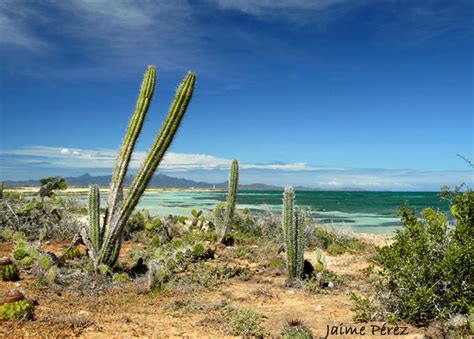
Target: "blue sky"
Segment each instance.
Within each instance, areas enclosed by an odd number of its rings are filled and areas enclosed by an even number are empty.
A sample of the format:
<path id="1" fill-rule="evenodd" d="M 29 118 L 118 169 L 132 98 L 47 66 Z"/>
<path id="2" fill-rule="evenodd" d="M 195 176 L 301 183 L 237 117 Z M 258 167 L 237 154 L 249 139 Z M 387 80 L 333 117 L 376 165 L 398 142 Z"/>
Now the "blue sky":
<path id="1" fill-rule="evenodd" d="M 138 166 L 163 120 L 177 84 L 189 69 L 196 71 L 198 76 L 195 94 L 182 127 L 159 171 L 171 175 L 215 182 L 225 180 L 230 159 L 238 158 L 242 165 L 242 183 L 261 182 L 280 185 L 289 184 L 328 188 L 355 187 L 378 190 L 435 190 L 444 184 L 474 183 L 473 174 L 456 153 L 473 159 L 474 71 L 474 3 L 469 1 L 329 0 L 286 0 L 118 1 L 110 0 L 22 1 L 5 0 L 0 3 L 0 110 L 0 177 L 7 179 L 37 178 L 49 175 L 109 174 L 129 119 L 146 65 L 153 64 L 158 67 L 158 80 L 153 103 L 138 145 L 132 171 Z"/>

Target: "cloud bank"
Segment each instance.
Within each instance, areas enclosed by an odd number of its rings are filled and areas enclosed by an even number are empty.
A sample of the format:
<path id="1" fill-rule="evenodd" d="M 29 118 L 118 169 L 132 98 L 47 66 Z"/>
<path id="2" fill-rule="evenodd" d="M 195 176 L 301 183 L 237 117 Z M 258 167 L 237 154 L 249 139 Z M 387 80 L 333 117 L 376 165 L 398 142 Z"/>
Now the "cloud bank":
<path id="1" fill-rule="evenodd" d="M 240 161 L 241 179 L 243 184 L 260 183 L 280 186 L 289 185 L 328 189 L 337 189 L 358 188 L 368 190 L 398 190 L 402 191 L 437 190 L 444 185 L 454 186 L 463 183 L 473 186 L 474 180 L 473 171 L 466 167 L 466 171 L 421 171 L 405 169 L 335 168 L 324 166 L 314 166 L 304 163 L 284 163 L 276 162 L 256 163 Z M 78 175 L 86 173 L 99 174 L 110 174 L 115 162 L 117 150 L 107 149 L 89 149 L 39 146 L 31 146 L 22 148 L 0 151 L 0 176 L 4 179 L 34 179 L 48 175 L 59 175 L 63 176 Z M 159 167 L 158 172 L 194 180 L 212 182 L 221 182 L 227 179 L 231 159 L 224 158 L 206 154 L 199 154 L 168 152 Z M 130 166 L 132 174 L 138 168 L 147 154 L 143 151 L 135 151 Z"/>

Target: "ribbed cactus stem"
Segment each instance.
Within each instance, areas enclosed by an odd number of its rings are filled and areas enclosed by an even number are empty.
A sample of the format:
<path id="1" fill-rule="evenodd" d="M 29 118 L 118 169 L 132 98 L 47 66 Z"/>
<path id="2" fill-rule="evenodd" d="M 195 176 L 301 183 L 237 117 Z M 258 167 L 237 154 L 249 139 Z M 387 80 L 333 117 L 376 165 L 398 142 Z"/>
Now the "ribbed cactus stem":
<path id="1" fill-rule="evenodd" d="M 177 92 L 166 119 L 161 128 L 147 156 L 133 181 L 129 190 L 128 194 L 117 209 L 115 209 L 109 223 L 105 234 L 104 241 L 100 255 L 99 261 L 111 266 L 116 261 L 115 249 L 116 243 L 120 247 L 119 241 L 126 222 L 136 206 L 141 196 L 144 192 L 155 171 L 171 143 L 178 129 L 182 119 L 191 100 L 194 88 L 196 75 L 190 71 L 178 88 Z"/>
<path id="2" fill-rule="evenodd" d="M 149 66 L 144 76 L 135 110 L 131 119 L 121 147 L 119 151 L 112 180 L 110 186 L 108 201 L 108 210 L 106 224 L 110 223 L 118 209 L 117 208 L 121 202 L 123 191 L 123 187 L 129 164 L 135 145 L 141 131 L 147 112 L 149 108 L 154 91 L 156 80 L 156 68 L 153 66 Z"/>
<path id="3" fill-rule="evenodd" d="M 282 223 L 285 242 L 285 248 L 287 259 L 287 265 L 288 273 L 290 278 L 294 278 L 296 276 L 295 257 L 295 244 L 294 240 L 295 236 L 294 228 L 295 224 L 295 216 L 294 205 L 295 195 L 294 191 L 292 187 L 286 187 L 284 192 L 283 201 L 283 218 Z"/>
<path id="4" fill-rule="evenodd" d="M 230 231 L 235 209 L 236 200 L 238 184 L 238 178 L 239 174 L 238 161 L 233 159 L 231 166 L 229 177 L 227 197 L 226 206 L 226 210 L 221 240 L 222 243 Z"/>
<path id="5" fill-rule="evenodd" d="M 305 216 L 303 211 L 296 213 L 295 218 L 295 251 L 295 269 L 296 277 L 301 278 L 303 277 L 304 269 L 304 234 Z"/>
<path id="6" fill-rule="evenodd" d="M 101 235 L 100 230 L 100 194 L 99 187 L 95 185 L 91 185 L 89 188 L 89 238 L 96 252 L 98 252 L 100 248 L 101 244 L 101 238 L 100 240 Z"/>

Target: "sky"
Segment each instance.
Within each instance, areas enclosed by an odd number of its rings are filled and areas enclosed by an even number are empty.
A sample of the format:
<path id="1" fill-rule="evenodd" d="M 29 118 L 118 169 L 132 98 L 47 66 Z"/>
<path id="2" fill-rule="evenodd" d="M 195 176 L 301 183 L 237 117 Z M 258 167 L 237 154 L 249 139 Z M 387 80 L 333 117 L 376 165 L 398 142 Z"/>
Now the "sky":
<path id="1" fill-rule="evenodd" d="M 473 171 L 456 153 L 473 160 L 474 72 L 474 3 L 470 0 L 445 1 L 359 0 L 176 0 L 170 1 L 74 0 L 54 1 L 2 0 L 0 6 L 0 179 L 35 179 L 52 175 L 66 176 L 110 174 L 127 125 L 136 102 L 139 87 L 147 65 L 156 65 L 158 74 L 154 97 L 129 172 L 136 171 L 158 131 L 172 101 L 176 87 L 189 69 L 198 73 L 195 92 L 183 123 L 158 171 L 168 175 L 211 182 L 226 180 L 231 159 L 240 159 L 242 183 L 265 183 L 275 185 L 299 185 L 330 189 L 354 187 L 370 190 L 437 190 L 443 185 L 474 184 Z"/>

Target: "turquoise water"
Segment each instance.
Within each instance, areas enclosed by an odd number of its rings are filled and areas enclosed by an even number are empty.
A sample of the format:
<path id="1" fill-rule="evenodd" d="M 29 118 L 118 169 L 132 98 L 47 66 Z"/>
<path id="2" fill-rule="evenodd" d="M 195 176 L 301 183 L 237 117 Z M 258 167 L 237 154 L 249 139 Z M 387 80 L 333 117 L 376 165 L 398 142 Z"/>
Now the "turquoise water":
<path id="1" fill-rule="evenodd" d="M 449 211 L 447 202 L 439 200 L 437 193 L 431 192 L 322 192 L 296 191 L 296 203 L 298 207 L 309 208 L 317 222 L 339 229 L 347 229 L 357 232 L 393 235 L 394 230 L 401 227 L 400 219 L 396 216 L 397 209 L 407 202 L 419 212 L 425 207 L 433 207 L 447 213 Z M 176 214 L 189 216 L 192 208 L 208 211 L 212 210 L 216 204 L 225 200 L 227 192 L 219 191 L 197 191 L 193 192 L 171 192 L 145 193 L 137 208 L 147 208 L 153 214 L 165 215 L 170 214 Z M 254 214 L 269 209 L 277 213 L 281 211 L 282 191 L 239 191 L 237 199 L 237 208 L 249 208 Z"/>

